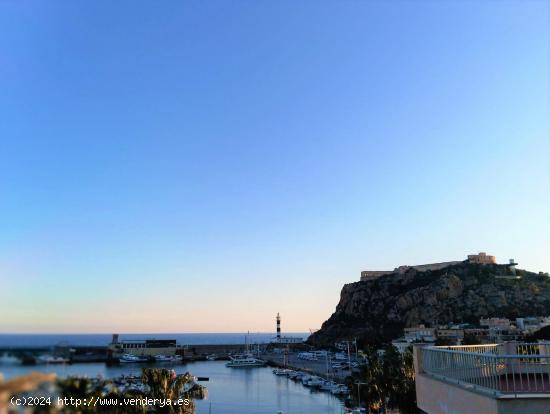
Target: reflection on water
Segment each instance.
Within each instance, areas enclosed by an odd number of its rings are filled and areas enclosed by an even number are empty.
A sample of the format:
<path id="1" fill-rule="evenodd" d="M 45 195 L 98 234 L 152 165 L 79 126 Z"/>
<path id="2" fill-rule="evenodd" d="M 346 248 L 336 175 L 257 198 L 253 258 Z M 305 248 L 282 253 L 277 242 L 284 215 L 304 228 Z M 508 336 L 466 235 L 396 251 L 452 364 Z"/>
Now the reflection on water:
<path id="1" fill-rule="evenodd" d="M 196 402 L 198 414 L 276 414 L 279 410 L 286 414 L 301 414 L 305 413 L 326 414 L 339 414 L 343 412 L 341 401 L 327 393 L 313 391 L 284 377 L 273 375 L 270 368 L 245 368 L 237 369 L 227 368 L 223 361 L 207 361 L 180 365 L 162 364 L 155 365 L 175 369 L 178 374 L 190 371 L 194 376 L 209 377 L 211 381 L 204 383 L 208 389 L 208 399 Z M 99 363 L 64 365 L 50 365 L 22 366 L 18 364 L 0 362 L 0 372 L 7 378 L 25 374 L 33 371 L 54 372 L 59 376 L 86 376 L 93 377 L 100 375 L 106 378 L 112 378 L 125 374 L 141 375 L 142 364 L 130 364 L 111 366 Z"/>

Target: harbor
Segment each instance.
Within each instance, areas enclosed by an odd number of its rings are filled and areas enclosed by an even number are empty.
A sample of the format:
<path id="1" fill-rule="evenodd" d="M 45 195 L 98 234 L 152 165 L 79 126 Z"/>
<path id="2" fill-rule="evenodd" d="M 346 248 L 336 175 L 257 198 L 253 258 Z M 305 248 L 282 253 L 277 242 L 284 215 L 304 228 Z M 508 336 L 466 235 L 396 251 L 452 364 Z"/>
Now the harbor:
<path id="1" fill-rule="evenodd" d="M 13 338 L 0 342 L 0 370 L 5 380 L 16 379 L 37 374 L 54 375 L 59 381 L 72 378 L 89 380 L 98 387 L 116 387 L 120 392 L 143 393 L 148 389 L 142 378 L 149 371 L 169 373 L 174 376 L 191 375 L 190 385 L 198 384 L 208 390 L 208 398 L 195 400 L 196 413 L 253 414 L 287 414 L 309 412 L 335 414 L 349 412 L 345 405 L 351 391 L 343 384 L 346 376 L 350 374 L 350 360 L 345 368 L 345 360 L 351 357 L 342 352 L 315 351 L 303 342 L 305 335 L 283 335 L 281 328 L 281 316 L 276 314 L 276 332 L 260 336 L 248 333 L 241 335 L 243 342 L 230 344 L 219 343 L 221 338 L 206 344 L 181 344 L 179 335 L 111 335 L 109 344 L 97 345 L 98 337 L 72 338 L 72 343 L 67 340 L 47 343 L 42 337 L 29 338 L 19 346 L 14 345 Z"/>
<path id="2" fill-rule="evenodd" d="M 178 375 L 189 371 L 198 379 L 208 378 L 208 381 L 198 381 L 208 388 L 208 398 L 195 401 L 197 414 L 276 414 L 280 412 L 286 414 L 320 413 L 331 414 L 341 414 L 345 412 L 343 401 L 332 394 L 304 386 L 301 382 L 294 381 L 273 374 L 271 366 L 242 369 L 228 368 L 225 361 L 197 361 L 176 364 L 166 363 L 143 363 L 108 365 L 104 363 L 84 363 L 26 366 L 15 364 L 0 363 L 0 370 L 7 379 L 29 374 L 36 371 L 43 372 L 54 372 L 59 379 L 74 376 L 93 378 L 114 379 L 129 387 L 140 387 L 139 379 L 144 367 L 164 367 L 174 370 Z"/>

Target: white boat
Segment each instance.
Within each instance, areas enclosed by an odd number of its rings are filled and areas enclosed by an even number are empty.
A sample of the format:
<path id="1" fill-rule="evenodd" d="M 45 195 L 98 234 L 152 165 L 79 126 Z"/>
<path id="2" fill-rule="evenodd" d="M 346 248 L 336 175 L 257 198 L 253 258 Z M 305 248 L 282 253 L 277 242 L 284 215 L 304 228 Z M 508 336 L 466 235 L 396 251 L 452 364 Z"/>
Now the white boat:
<path id="1" fill-rule="evenodd" d="M 289 369 L 277 368 L 272 370 L 273 373 L 278 376 L 288 376 L 290 373 Z"/>
<path id="2" fill-rule="evenodd" d="M 47 355 L 41 355 L 36 358 L 36 362 L 38 363 L 51 364 L 61 364 L 70 362 L 69 358 L 64 358 L 59 356 L 55 356 L 46 354 Z"/>
<path id="3" fill-rule="evenodd" d="M 215 354 L 209 354 L 211 355 L 207 355 L 206 358 L 209 361 L 214 361 L 218 359 L 218 356 Z"/>
<path id="4" fill-rule="evenodd" d="M 139 356 L 127 353 L 122 355 L 118 360 L 122 363 L 132 363 L 147 362 L 148 358 L 143 356 Z"/>
<path id="5" fill-rule="evenodd" d="M 303 385 L 314 388 L 320 388 L 323 384 L 325 382 L 322 378 L 315 376 L 313 376 L 309 378 L 309 380 Z"/>
<path id="6" fill-rule="evenodd" d="M 325 381 L 320 385 L 320 389 L 324 391 L 328 391 L 331 392 L 333 388 L 334 388 L 339 385 L 337 384 L 332 381 Z"/>
<path id="7" fill-rule="evenodd" d="M 349 393 L 349 391 L 348 387 L 342 384 L 338 385 L 331 390 L 331 393 L 334 395 L 342 395 L 340 396 L 348 395 Z"/>
<path id="8" fill-rule="evenodd" d="M 294 380 L 297 379 L 298 376 L 302 374 L 298 371 L 293 371 L 291 372 L 290 372 L 288 376 L 289 378 Z"/>
<path id="9" fill-rule="evenodd" d="M 164 355 L 160 354 L 154 356 L 155 361 L 160 362 L 180 362 L 182 361 L 182 357 L 179 355 Z"/>
<path id="10" fill-rule="evenodd" d="M 236 367 L 234 368 L 243 367 L 258 367 L 263 366 L 267 363 L 263 360 L 259 359 L 255 357 L 251 354 L 240 354 L 238 355 L 230 356 L 230 361 L 226 363 L 226 367 Z"/>

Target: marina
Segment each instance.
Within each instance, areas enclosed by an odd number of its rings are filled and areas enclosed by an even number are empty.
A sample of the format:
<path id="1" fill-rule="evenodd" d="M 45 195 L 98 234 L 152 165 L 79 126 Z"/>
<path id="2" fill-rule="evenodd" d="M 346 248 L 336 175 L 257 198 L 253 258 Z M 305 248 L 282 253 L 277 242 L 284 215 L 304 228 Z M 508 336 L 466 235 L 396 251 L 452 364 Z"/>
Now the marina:
<path id="1" fill-rule="evenodd" d="M 178 375 L 189 371 L 199 378 L 208 378 L 208 381 L 203 383 L 208 389 L 208 399 L 195 401 L 198 414 L 276 414 L 280 412 L 287 414 L 317 413 L 322 414 L 343 414 L 345 409 L 342 400 L 332 394 L 313 388 L 304 386 L 302 382 L 294 381 L 273 374 L 273 369 L 269 367 L 258 367 L 242 369 L 234 369 L 226 367 L 226 361 L 202 361 L 170 364 L 158 363 L 126 364 L 108 365 L 103 363 L 69 364 L 26 366 L 13 362 L 0 362 L 0 370 L 7 379 L 37 371 L 42 372 L 54 372 L 61 378 L 72 376 L 86 376 L 90 378 L 125 379 L 128 386 L 139 387 L 138 381 L 143 367 L 160 366 L 175 370 Z"/>

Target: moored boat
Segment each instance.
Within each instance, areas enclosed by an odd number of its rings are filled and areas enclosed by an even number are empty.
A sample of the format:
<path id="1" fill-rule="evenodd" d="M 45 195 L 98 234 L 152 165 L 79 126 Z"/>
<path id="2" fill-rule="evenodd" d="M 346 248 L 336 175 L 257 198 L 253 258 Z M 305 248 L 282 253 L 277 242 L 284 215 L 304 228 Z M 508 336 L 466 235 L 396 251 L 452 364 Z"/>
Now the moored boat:
<path id="1" fill-rule="evenodd" d="M 349 390 L 348 387 L 342 384 L 339 384 L 332 389 L 331 392 L 333 395 L 337 395 L 344 396 L 349 394 Z"/>
<path id="2" fill-rule="evenodd" d="M 278 376 L 288 376 L 290 372 L 288 369 L 278 368 L 274 369 L 273 368 L 273 373 Z"/>
<path id="3" fill-rule="evenodd" d="M 46 354 L 45 355 L 41 355 L 37 357 L 36 358 L 36 363 L 51 364 L 59 364 L 68 363 L 71 361 L 67 358 Z"/>
<path id="4" fill-rule="evenodd" d="M 182 357 L 179 355 L 166 355 L 160 354 L 154 356 L 155 361 L 160 362 L 180 362 L 182 361 Z"/>
<path id="5" fill-rule="evenodd" d="M 147 357 L 130 354 L 127 353 L 122 355 L 119 359 L 120 363 L 136 363 L 145 362 L 149 361 Z"/>
<path id="6" fill-rule="evenodd" d="M 265 361 L 257 358 L 250 354 L 240 354 L 238 355 L 230 356 L 230 361 L 226 363 L 226 366 L 235 368 L 244 367 L 242 368 L 251 367 L 260 367 L 265 365 L 266 363 Z"/>

